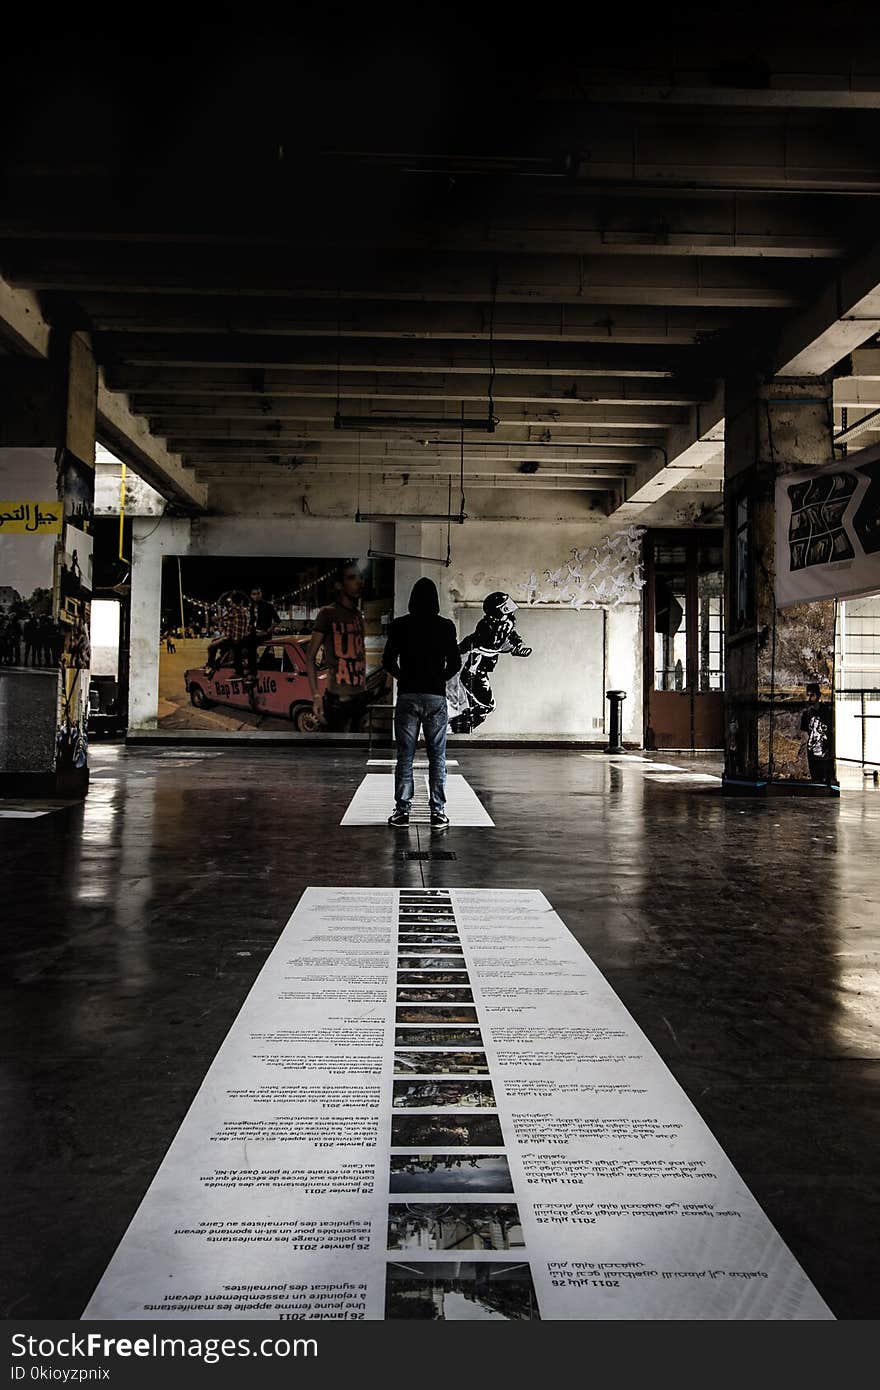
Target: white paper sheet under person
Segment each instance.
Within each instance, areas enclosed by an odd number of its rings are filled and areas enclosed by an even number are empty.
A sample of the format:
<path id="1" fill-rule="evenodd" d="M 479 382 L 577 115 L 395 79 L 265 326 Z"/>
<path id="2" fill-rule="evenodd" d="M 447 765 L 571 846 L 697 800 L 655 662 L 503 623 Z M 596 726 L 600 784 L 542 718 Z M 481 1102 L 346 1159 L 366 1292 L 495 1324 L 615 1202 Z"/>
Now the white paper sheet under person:
<path id="1" fill-rule="evenodd" d="M 391 758 L 387 759 L 368 759 L 366 765 L 372 768 L 388 767 L 393 768 L 396 766 L 396 758 Z M 415 758 L 413 765 L 414 769 L 423 770 L 428 768 L 428 763 L 426 759 L 422 758 Z M 446 759 L 446 768 L 459 766 L 458 760 Z"/>
<path id="2" fill-rule="evenodd" d="M 364 777 L 341 821 L 342 826 L 387 824 L 389 804 L 394 805 L 394 775 L 372 772 Z M 472 827 L 492 827 L 494 822 L 465 778 L 458 773 L 447 776 L 446 789 L 446 812 L 451 826 Z M 414 778 L 414 795 L 409 824 L 430 824 L 427 775 L 419 771 Z"/>
<path id="3" fill-rule="evenodd" d="M 583 1320 L 823 1320 L 833 1316 L 648 1040 L 541 893 L 524 890 L 308 888 L 266 962 L 83 1315 L 87 1319 L 383 1319 L 407 1316 L 430 1303 L 432 1317 Z M 399 942 L 432 924 L 458 936 L 464 967 L 417 967 Z M 435 1073 L 401 1077 L 396 1057 L 412 1062 L 420 1048 L 437 1054 Z M 485 1057 L 474 1076 L 451 1071 L 441 1055 Z M 428 971 L 462 975 L 467 984 L 432 986 L 421 980 Z"/>

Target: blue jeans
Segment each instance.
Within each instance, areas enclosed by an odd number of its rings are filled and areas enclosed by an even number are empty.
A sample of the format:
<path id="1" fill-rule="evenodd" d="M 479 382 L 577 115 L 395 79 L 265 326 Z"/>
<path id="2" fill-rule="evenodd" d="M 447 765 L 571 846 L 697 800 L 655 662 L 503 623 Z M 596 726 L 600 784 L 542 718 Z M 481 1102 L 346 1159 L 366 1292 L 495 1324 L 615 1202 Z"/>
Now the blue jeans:
<path id="1" fill-rule="evenodd" d="M 398 809 L 409 809 L 414 794 L 413 763 L 420 725 L 424 731 L 429 767 L 430 806 L 432 811 L 443 811 L 445 804 L 446 764 L 446 745 L 448 717 L 446 696 L 433 694 L 405 693 L 398 696 L 394 719 L 397 758 L 395 777 L 395 801 Z"/>

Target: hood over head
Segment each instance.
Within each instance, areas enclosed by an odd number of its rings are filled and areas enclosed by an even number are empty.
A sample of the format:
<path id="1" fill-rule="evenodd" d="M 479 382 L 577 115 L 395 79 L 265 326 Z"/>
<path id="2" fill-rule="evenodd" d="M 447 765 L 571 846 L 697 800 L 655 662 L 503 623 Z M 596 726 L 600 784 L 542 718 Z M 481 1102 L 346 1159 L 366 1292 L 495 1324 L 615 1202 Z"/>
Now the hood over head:
<path id="1" fill-rule="evenodd" d="M 420 617 L 438 615 L 440 610 L 439 597 L 436 585 L 430 578 L 422 577 L 416 581 L 411 592 L 408 605 L 409 614 Z"/>

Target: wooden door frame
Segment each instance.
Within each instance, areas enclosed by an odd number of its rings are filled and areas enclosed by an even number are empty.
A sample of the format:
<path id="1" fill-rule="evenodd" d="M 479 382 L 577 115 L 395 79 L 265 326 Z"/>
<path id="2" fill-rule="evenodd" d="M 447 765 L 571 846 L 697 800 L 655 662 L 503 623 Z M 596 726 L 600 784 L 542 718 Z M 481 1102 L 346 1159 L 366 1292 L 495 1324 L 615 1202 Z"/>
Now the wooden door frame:
<path id="1" fill-rule="evenodd" d="M 643 615 L 643 723 L 646 747 L 650 725 L 650 699 L 654 692 L 656 640 L 655 624 L 656 602 L 654 546 L 658 540 L 671 545 L 682 545 L 685 550 L 686 644 L 686 677 L 690 708 L 690 732 L 691 748 L 695 747 L 695 699 L 699 692 L 698 572 L 696 558 L 701 538 L 709 538 L 709 543 L 724 544 L 724 527 L 689 528 L 657 527 L 647 528 L 643 540 L 643 563 L 645 577 Z"/>

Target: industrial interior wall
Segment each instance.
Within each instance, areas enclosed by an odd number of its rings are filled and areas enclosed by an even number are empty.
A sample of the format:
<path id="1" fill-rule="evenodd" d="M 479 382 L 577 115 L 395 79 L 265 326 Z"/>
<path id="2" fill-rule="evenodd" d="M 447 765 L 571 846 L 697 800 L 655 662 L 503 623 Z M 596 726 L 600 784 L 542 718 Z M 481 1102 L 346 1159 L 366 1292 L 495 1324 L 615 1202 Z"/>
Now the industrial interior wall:
<path id="1" fill-rule="evenodd" d="M 320 517 L 217 516 L 195 520 L 139 517 L 134 520 L 132 576 L 130 730 L 141 731 L 157 727 L 162 556 L 361 556 L 370 546 L 422 559 L 398 559 L 395 570 L 395 614 L 403 613 L 413 581 L 424 573 L 437 581 L 443 612 L 455 619 L 461 640 L 476 632 L 486 595 L 503 591 L 519 605 L 511 620 L 523 647 L 532 648 L 528 657 L 500 651 L 488 678 L 493 708 L 469 736 L 476 741 L 513 738 L 600 741 L 604 738 L 608 688 L 625 689 L 624 738 L 633 744 L 641 741 L 641 615 L 638 589 L 597 608 L 585 581 L 595 568 L 595 556 L 619 530 L 602 518 L 575 521 L 472 521 L 452 528 L 450 566 L 445 565 L 447 534 L 444 526 L 419 523 L 377 524 L 369 531 L 349 519 Z M 577 552 L 590 552 L 580 581 L 565 583 Z"/>
<path id="2" fill-rule="evenodd" d="M 607 714 L 606 689 L 625 689 L 624 738 L 631 743 L 641 743 L 641 590 L 634 584 L 621 602 L 617 597 L 600 607 L 596 582 L 589 581 L 622 530 L 599 518 L 572 522 L 541 520 L 492 522 L 475 520 L 452 528 L 450 566 L 429 562 L 446 556 L 447 528 L 434 525 L 397 525 L 397 550 L 430 557 L 427 563 L 397 561 L 395 612 L 404 612 L 411 583 L 424 573 L 438 582 L 443 612 L 455 620 L 461 642 L 477 631 L 487 594 L 507 593 L 518 606 L 512 617 L 514 632 L 531 654 L 523 658 L 502 650 L 487 676 L 493 709 L 469 736 L 476 741 L 513 738 L 603 741 Z M 572 580 L 571 569 L 582 572 Z"/>

